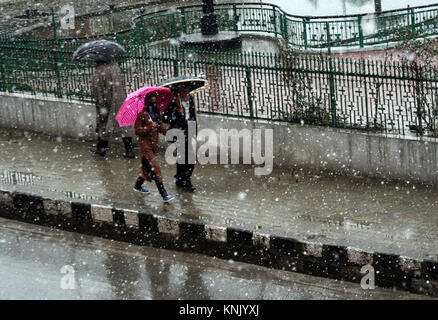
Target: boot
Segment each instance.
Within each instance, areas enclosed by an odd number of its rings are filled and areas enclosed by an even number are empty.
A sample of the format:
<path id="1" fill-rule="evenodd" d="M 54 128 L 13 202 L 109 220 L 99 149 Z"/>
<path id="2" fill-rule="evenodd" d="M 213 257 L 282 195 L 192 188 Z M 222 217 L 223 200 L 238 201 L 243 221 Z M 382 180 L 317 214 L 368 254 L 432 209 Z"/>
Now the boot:
<path id="1" fill-rule="evenodd" d="M 185 189 L 190 192 L 195 192 L 196 190 L 196 189 L 192 184 L 190 180 L 191 179 L 189 179 L 185 181 Z"/>
<path id="2" fill-rule="evenodd" d="M 196 190 L 196 188 L 192 185 L 191 181 L 191 177 L 194 169 L 194 165 L 188 164 L 189 165 L 185 165 L 182 176 L 182 178 L 184 186 L 185 189 L 190 192 L 195 192 Z"/>
<path id="3" fill-rule="evenodd" d="M 176 180 L 176 186 L 181 187 L 185 187 L 185 185 L 183 175 L 183 169 L 184 165 L 180 164 L 177 163 L 177 172 L 175 176 L 174 176 Z"/>
<path id="4" fill-rule="evenodd" d="M 162 197 L 164 202 L 169 202 L 175 199 L 174 198 L 174 197 L 170 195 L 167 194 L 167 192 L 164 187 L 163 183 L 158 181 L 159 180 L 155 180 L 156 184 L 157 187 L 159 192 Z"/>
<path id="5" fill-rule="evenodd" d="M 125 148 L 125 152 L 124 157 L 127 158 L 131 158 L 129 159 L 135 158 L 135 153 L 134 155 L 133 149 L 132 138 L 128 137 L 124 138 L 122 138 L 122 140 L 124 144 Z"/>
<path id="6" fill-rule="evenodd" d="M 98 136 L 98 141 L 95 147 L 90 148 L 90 151 L 95 154 L 105 157 L 106 153 L 106 151 L 108 148 L 108 141 L 106 140 L 104 140 L 99 137 Z"/>
<path id="7" fill-rule="evenodd" d="M 109 141 L 107 140 L 102 140 L 102 145 L 100 149 L 100 154 L 101 152 L 102 156 L 105 156 L 106 155 L 106 151 L 108 150 Z"/>
<path id="8" fill-rule="evenodd" d="M 151 193 L 150 192 L 150 191 L 142 186 L 145 180 L 143 178 L 139 177 L 138 178 L 136 182 L 134 187 L 133 188 L 134 191 L 139 192 L 145 194 Z"/>
<path id="9" fill-rule="evenodd" d="M 139 189 L 140 189 L 145 181 L 142 177 L 138 177 L 135 184 L 134 188 Z"/>

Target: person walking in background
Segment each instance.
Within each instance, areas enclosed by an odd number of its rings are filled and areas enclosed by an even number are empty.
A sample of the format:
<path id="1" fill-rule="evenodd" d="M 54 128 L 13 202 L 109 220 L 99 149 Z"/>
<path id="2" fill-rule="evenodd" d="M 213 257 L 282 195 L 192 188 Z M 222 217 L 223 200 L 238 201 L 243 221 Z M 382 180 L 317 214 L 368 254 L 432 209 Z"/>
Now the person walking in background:
<path id="1" fill-rule="evenodd" d="M 116 123 L 115 119 L 116 113 L 123 103 L 126 96 L 124 78 L 119 66 L 115 61 L 96 61 L 95 72 L 91 84 L 91 89 L 96 101 L 96 132 L 98 136 L 97 146 L 91 148 L 92 152 L 105 157 L 108 146 L 108 141 L 111 136 L 121 136 L 125 149 L 124 157 L 129 158 L 134 158 L 132 139 L 127 128 L 122 128 Z"/>
<path id="2" fill-rule="evenodd" d="M 139 176 L 134 186 L 134 191 L 145 193 L 150 193 L 147 189 L 141 186 L 146 180 L 150 182 L 153 180 L 156 184 L 158 190 L 163 199 L 164 202 L 168 202 L 174 199 L 174 197 L 168 194 L 164 187 L 161 169 L 157 160 L 156 155 L 158 151 L 159 133 L 165 135 L 167 131 L 162 124 L 161 115 L 157 107 L 157 98 L 154 93 L 150 93 L 145 96 L 145 102 L 143 110 L 138 115 L 134 125 L 135 133 L 139 139 L 139 153 L 141 161 L 141 167 L 139 172 Z"/>

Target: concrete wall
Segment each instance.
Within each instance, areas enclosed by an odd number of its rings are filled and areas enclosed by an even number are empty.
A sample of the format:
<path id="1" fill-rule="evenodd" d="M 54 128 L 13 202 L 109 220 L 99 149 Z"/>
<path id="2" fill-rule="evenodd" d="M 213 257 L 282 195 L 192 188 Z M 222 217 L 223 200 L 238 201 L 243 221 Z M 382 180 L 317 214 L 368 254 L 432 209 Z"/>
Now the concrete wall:
<path id="1" fill-rule="evenodd" d="M 347 130 L 334 128 L 310 126 L 259 120 L 245 120 L 230 118 L 222 120 L 215 116 L 204 115 L 201 121 L 202 127 L 208 127 L 218 131 L 222 128 L 252 129 L 261 128 L 273 128 L 274 143 L 273 148 L 274 152 L 274 166 L 288 168 L 306 168 L 316 171 L 333 171 L 344 174 L 362 175 L 379 178 L 414 181 L 438 185 L 438 140 L 430 138 L 404 137 L 396 137 L 389 135 L 359 132 L 354 130 Z"/>
<path id="2" fill-rule="evenodd" d="M 274 140 L 273 148 L 274 154 L 274 166 L 285 168 L 305 168 L 317 171 L 333 171 L 344 174 L 362 175 L 380 178 L 406 180 L 438 185 L 438 141 L 429 138 L 401 137 L 331 128 L 310 126 L 259 120 L 244 120 L 236 118 L 207 115 L 200 115 L 200 129 L 209 128 L 219 133 L 220 129 L 272 129 Z M 88 140 L 95 139 L 95 109 L 93 104 L 70 101 L 53 98 L 39 98 L 31 95 L 9 94 L 0 94 L 0 127 L 34 131 L 55 135 L 79 138 L 84 138 Z M 199 141 L 198 147 L 204 143 Z M 163 138 L 160 143 L 165 143 Z"/>
<path id="3" fill-rule="evenodd" d="M 50 97 L 39 98 L 33 95 L 0 93 L 0 127 L 41 132 L 53 135 L 89 139 L 94 138 L 95 133 L 95 109 L 93 105 L 75 101 L 71 101 Z"/>

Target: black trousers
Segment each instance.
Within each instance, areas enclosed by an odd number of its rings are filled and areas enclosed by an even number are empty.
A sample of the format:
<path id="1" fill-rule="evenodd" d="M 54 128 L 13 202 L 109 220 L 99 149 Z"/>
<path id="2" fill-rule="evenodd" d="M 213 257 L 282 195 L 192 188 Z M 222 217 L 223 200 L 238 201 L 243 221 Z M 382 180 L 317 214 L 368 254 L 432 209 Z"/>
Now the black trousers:
<path id="1" fill-rule="evenodd" d="M 185 140 L 185 163 L 181 164 L 177 162 L 176 167 L 177 165 L 177 172 L 175 176 L 176 179 L 180 181 L 190 181 L 192 175 L 195 167 L 195 164 L 188 164 L 188 154 L 189 148 L 188 139 L 186 135 Z"/>
<path id="2" fill-rule="evenodd" d="M 191 178 L 192 174 L 194 170 L 195 165 L 193 164 L 177 164 L 177 172 L 175 176 L 176 179 L 182 181 L 189 181 Z"/>
<path id="3" fill-rule="evenodd" d="M 166 197 L 168 194 L 164 187 L 163 183 L 158 179 L 157 175 L 153 169 L 152 165 L 151 165 L 144 155 L 142 158 L 142 165 L 146 170 L 148 174 L 153 181 L 155 181 L 157 188 L 159 192 L 162 197 Z M 138 177 L 135 186 L 137 189 L 141 188 L 141 187 L 145 181 L 142 177 Z"/>

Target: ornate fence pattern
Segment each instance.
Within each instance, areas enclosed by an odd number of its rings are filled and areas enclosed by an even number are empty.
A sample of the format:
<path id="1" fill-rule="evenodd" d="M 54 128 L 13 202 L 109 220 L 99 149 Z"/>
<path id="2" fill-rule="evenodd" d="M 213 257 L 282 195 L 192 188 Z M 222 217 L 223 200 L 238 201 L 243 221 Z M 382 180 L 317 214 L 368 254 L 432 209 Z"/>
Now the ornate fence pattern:
<path id="1" fill-rule="evenodd" d="M 437 102 L 437 70 L 409 64 L 347 59 L 335 59 L 326 55 L 310 55 L 286 56 L 260 53 L 238 53 L 187 51 L 172 46 L 168 47 L 151 46 L 151 43 L 201 31 L 199 23 L 202 12 L 201 6 L 190 6 L 176 9 L 141 15 L 134 19 L 133 28 L 107 36 L 126 46 L 129 55 L 119 61 L 126 76 L 127 92 L 131 92 L 142 86 L 150 86 L 170 77 L 180 75 L 200 75 L 210 80 L 211 88 L 198 96 L 199 110 L 203 112 L 243 117 L 297 122 L 376 131 L 403 135 L 414 134 L 437 136 L 438 107 Z M 395 25 L 402 25 L 427 35 L 435 35 L 437 31 L 438 5 L 384 13 L 377 16 L 358 15 L 345 17 L 317 18 L 298 17 L 285 14 L 276 5 L 254 4 L 219 4 L 216 9 L 221 30 L 268 34 L 285 39 L 290 44 L 299 48 L 347 46 L 364 46 L 397 40 L 395 33 L 390 32 Z M 93 64 L 89 62 L 71 62 L 72 52 L 82 43 L 91 39 L 58 39 L 54 25 L 54 39 L 41 39 L 30 37 L 4 37 L 0 39 L 0 91 L 27 92 L 38 94 L 53 94 L 63 97 L 85 100 L 92 100 L 89 84 L 93 71 Z"/>
<path id="2" fill-rule="evenodd" d="M 126 76 L 127 92 L 131 92 L 142 86 L 152 86 L 169 77 L 181 75 L 205 76 L 211 83 L 211 89 L 198 95 L 198 106 L 200 112 L 279 121 L 304 122 L 309 124 L 351 128 L 406 135 L 415 132 L 419 134 L 437 135 L 438 103 L 437 99 L 438 73 L 436 69 L 429 69 L 411 64 L 407 65 L 397 62 L 388 63 L 376 61 L 345 59 L 335 59 L 324 55 L 305 55 L 283 56 L 271 54 L 187 51 L 172 47 L 144 47 L 138 49 L 139 54 L 132 54 L 119 61 Z M 93 70 L 93 63 L 71 61 L 72 52 L 68 50 L 48 50 L 13 46 L 9 48 L 3 47 L 0 52 L 1 74 L 0 90 L 12 92 L 28 92 L 36 94 L 53 94 L 64 97 L 86 100 L 92 100 L 89 85 Z"/>
<path id="3" fill-rule="evenodd" d="M 303 49 L 315 48 L 354 47 L 361 47 L 397 41 L 397 35 L 393 32 L 394 28 L 402 26 L 427 36 L 433 36 L 438 34 L 438 4 L 383 12 L 378 14 L 366 14 L 331 17 L 304 17 L 287 14 L 277 6 L 271 4 L 255 3 L 218 3 L 216 7 L 220 31 L 237 31 L 243 33 L 260 33 L 284 39 L 289 45 Z M 171 38 L 176 38 L 184 34 L 191 34 L 200 32 L 200 19 L 202 15 L 202 5 L 195 5 L 182 7 L 150 13 L 141 14 L 133 19 L 131 28 L 111 34 L 96 35 L 95 38 L 115 36 L 126 45 L 133 44 L 130 48 L 135 49 L 135 45 L 139 43 L 148 43 Z M 75 30 L 71 32 L 72 38 L 65 38 L 65 41 L 52 41 L 59 38 L 59 34 L 66 34 L 60 30 L 59 23 L 53 26 L 53 37 L 47 40 L 47 30 L 41 34 L 46 39 L 40 39 L 33 33 L 28 36 L 16 37 L 6 36 L 0 37 L 0 43 L 29 44 L 33 43 L 39 47 L 49 47 L 55 45 L 65 48 L 72 44 L 71 40 L 74 38 Z M 83 37 L 76 40 L 85 41 Z"/>

